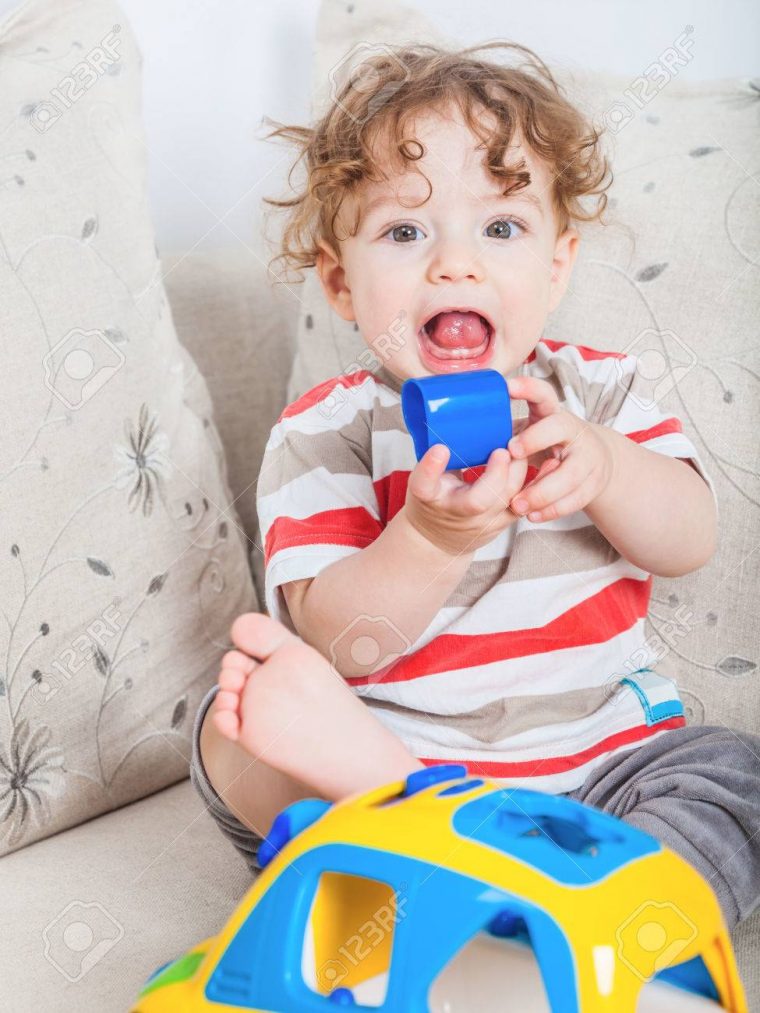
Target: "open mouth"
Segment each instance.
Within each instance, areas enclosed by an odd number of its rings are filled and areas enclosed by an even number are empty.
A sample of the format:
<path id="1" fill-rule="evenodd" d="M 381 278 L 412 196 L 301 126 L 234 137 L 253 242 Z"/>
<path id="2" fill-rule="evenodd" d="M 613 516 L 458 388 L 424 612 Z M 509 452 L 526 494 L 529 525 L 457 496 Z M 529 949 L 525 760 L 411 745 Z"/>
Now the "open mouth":
<path id="1" fill-rule="evenodd" d="M 429 360 L 431 365 L 451 368 L 456 366 L 475 365 L 488 356 L 494 333 L 493 325 L 485 316 L 474 310 L 468 309 L 447 309 L 434 314 L 419 328 L 418 336 L 423 358 Z"/>

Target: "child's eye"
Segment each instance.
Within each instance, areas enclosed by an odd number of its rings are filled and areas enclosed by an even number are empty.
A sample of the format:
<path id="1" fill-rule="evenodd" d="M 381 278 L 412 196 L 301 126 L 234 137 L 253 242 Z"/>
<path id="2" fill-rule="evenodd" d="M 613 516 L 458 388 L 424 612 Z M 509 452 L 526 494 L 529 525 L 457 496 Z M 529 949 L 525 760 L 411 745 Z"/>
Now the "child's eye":
<path id="1" fill-rule="evenodd" d="M 414 241 L 418 233 L 421 238 L 424 235 L 418 227 L 408 223 L 405 223 L 391 227 L 385 235 L 391 236 L 393 241 L 399 243 L 406 243 Z"/>
<path id="2" fill-rule="evenodd" d="M 489 238 L 508 239 L 515 235 L 516 231 L 522 231 L 524 226 L 512 219 L 497 219 L 486 226 L 485 233 Z"/>

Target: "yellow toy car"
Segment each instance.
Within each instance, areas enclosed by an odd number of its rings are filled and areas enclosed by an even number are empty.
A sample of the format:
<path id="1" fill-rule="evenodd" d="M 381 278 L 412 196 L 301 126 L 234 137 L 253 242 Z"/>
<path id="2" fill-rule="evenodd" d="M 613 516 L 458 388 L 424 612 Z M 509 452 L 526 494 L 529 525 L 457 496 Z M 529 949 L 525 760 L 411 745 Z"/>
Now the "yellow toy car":
<path id="1" fill-rule="evenodd" d="M 463 765 L 430 766 L 401 781 L 333 805 L 313 798 L 297 802 L 279 813 L 259 851 L 260 873 L 222 932 L 154 972 L 141 991 L 131 1013 L 196 1013 L 222 1010 L 297 1013 L 345 1007 L 415 1013 L 426 1011 L 549 1010 L 555 1013 L 629 1013 L 645 1010 L 747 1009 L 728 934 L 714 892 L 693 867 L 645 833 L 609 815 L 575 801 L 468 776 Z"/>

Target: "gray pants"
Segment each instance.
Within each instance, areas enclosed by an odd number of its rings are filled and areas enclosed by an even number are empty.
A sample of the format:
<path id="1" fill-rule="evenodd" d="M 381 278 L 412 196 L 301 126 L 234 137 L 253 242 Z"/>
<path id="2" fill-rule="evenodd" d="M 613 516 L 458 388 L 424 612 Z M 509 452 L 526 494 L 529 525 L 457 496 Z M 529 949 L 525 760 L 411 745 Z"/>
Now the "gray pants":
<path id="1" fill-rule="evenodd" d="M 688 726 L 669 731 L 630 751 L 611 757 L 594 770 L 582 785 L 568 796 L 614 815 L 647 832 L 691 863 L 711 885 L 719 899 L 729 931 L 748 916 L 760 901 L 760 736 L 734 732 L 722 726 Z M 241 853 L 253 874 L 259 870 L 257 855 L 261 840 L 229 810 L 208 779 L 200 757 L 199 737 L 202 720 L 218 689 L 216 685 L 205 695 L 195 718 L 190 778 L 221 830 Z"/>

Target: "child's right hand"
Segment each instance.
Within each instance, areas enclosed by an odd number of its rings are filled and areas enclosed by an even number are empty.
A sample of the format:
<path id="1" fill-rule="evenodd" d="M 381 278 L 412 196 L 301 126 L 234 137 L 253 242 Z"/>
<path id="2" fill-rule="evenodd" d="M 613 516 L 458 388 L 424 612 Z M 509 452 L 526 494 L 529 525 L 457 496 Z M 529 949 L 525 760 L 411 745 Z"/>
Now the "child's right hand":
<path id="1" fill-rule="evenodd" d="M 419 533 L 447 554 L 456 555 L 471 552 L 490 541 L 519 518 L 509 508 L 509 502 L 524 485 L 528 464 L 527 459 L 514 459 L 504 447 L 493 451 L 483 472 L 474 483 L 466 483 L 454 473 L 444 471 L 451 452 L 442 444 L 436 444 L 427 451 L 410 474 L 404 510 L 409 521 Z"/>

